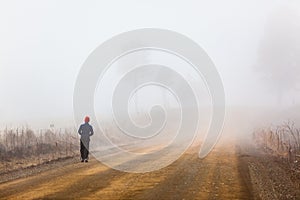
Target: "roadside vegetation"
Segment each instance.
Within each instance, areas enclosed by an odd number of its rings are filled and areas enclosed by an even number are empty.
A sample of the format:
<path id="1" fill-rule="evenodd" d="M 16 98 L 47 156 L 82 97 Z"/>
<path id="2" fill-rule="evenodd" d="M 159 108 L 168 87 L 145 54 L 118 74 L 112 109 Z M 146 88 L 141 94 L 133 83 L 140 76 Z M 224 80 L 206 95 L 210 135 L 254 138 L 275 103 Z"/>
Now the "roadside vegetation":
<path id="1" fill-rule="evenodd" d="M 68 129 L 46 129 L 34 131 L 27 127 L 23 127 L 19 128 L 10 129 L 6 128 L 0 132 L 0 172 L 4 172 L 20 168 L 36 165 L 55 160 L 62 158 L 71 157 L 78 155 L 79 144 L 79 139 L 75 129 L 70 128 Z"/>
<path id="2" fill-rule="evenodd" d="M 274 156 L 278 158 L 283 162 L 288 164 L 292 170 L 296 171 L 296 172 L 300 173 L 300 128 L 297 128 L 294 123 L 289 121 L 281 125 L 272 127 L 264 128 L 258 130 L 253 133 L 253 137 L 256 144 L 265 152 Z"/>

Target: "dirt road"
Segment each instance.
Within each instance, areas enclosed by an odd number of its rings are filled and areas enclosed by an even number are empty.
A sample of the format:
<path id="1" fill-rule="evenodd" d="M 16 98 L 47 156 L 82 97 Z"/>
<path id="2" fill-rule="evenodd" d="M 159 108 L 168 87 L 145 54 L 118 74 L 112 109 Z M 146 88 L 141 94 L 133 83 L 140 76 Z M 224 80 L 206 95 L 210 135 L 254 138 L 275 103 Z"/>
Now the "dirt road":
<path id="1" fill-rule="evenodd" d="M 3 199 L 260 199 L 253 190 L 249 172 L 249 168 L 247 163 L 242 161 L 237 149 L 232 146 L 218 146 L 209 156 L 202 160 L 197 157 L 197 151 L 192 151 L 188 152 L 170 166 L 157 171 L 141 174 L 136 174 L 121 172 L 107 167 L 93 159 L 88 163 L 71 163 L 64 165 L 27 177 L 5 182 L 0 184 L 0 197 Z"/>

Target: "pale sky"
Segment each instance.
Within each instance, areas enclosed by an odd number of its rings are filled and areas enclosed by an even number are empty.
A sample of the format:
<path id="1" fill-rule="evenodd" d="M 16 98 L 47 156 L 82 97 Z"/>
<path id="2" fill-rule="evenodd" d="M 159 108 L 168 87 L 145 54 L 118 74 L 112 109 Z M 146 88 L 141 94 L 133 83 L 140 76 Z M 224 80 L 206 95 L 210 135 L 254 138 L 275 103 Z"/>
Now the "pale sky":
<path id="1" fill-rule="evenodd" d="M 237 0 L 214 0 L 206 1 L 192 0 L 182 1 L 167 0 L 161 1 L 157 0 L 147 1 L 136 0 L 120 1 L 70 1 L 39 0 L 17 1 L 0 1 L 0 122 L 0 126 L 7 124 L 47 124 L 52 123 L 61 124 L 66 121 L 72 123 L 73 117 L 73 92 L 76 78 L 81 66 L 90 53 L 101 43 L 115 35 L 130 30 L 147 27 L 168 29 L 178 32 L 187 36 L 203 47 L 214 62 L 223 80 L 226 94 L 227 103 L 231 105 L 265 105 L 272 97 L 261 85 L 259 77 L 253 69 L 257 61 L 259 47 L 265 33 L 265 27 L 268 21 L 276 11 L 282 7 L 289 7 L 299 13 L 300 4 L 296 1 L 254 0 L 243 1 Z M 252 98 L 258 95 L 262 98 Z"/>

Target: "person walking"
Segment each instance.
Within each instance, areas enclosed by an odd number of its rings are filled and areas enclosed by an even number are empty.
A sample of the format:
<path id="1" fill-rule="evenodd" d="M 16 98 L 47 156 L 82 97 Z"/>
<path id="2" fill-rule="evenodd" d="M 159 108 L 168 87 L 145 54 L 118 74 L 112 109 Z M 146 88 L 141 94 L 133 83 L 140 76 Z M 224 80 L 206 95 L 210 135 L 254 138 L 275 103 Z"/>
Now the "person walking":
<path id="1" fill-rule="evenodd" d="M 90 135 L 91 137 L 94 133 L 93 128 L 90 124 L 89 125 L 90 119 L 87 115 L 84 119 L 84 121 L 85 123 L 80 125 L 78 132 L 81 137 L 80 138 L 80 146 L 81 162 L 88 162 L 89 151 Z"/>

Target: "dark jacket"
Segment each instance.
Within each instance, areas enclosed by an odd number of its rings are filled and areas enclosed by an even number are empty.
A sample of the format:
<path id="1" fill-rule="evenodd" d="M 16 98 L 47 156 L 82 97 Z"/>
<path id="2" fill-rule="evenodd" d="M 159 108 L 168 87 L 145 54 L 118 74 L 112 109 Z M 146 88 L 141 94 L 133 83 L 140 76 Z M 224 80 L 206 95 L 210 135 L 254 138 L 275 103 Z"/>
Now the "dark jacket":
<path id="1" fill-rule="evenodd" d="M 79 135 L 81 135 L 81 140 L 87 142 L 91 141 L 90 140 L 90 135 L 91 137 L 94 133 L 93 128 L 89 123 L 85 123 L 81 125 L 78 131 Z"/>

